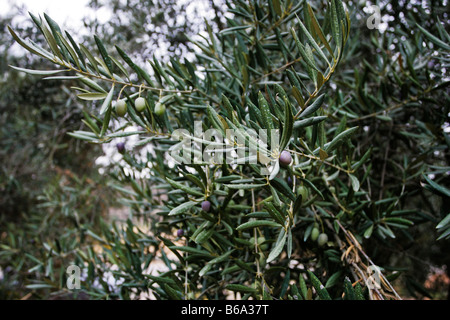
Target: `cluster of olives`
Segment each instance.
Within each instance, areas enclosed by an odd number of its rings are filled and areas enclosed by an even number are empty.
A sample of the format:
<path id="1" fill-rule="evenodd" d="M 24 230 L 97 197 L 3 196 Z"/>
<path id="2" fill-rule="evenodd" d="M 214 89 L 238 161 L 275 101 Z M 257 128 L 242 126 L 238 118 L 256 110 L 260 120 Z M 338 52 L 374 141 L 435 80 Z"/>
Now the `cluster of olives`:
<path id="1" fill-rule="evenodd" d="M 313 229 L 312 229 L 310 237 L 312 241 L 317 241 L 318 245 L 321 247 L 325 245 L 328 241 L 328 237 L 326 233 L 320 233 L 318 224 L 316 223 L 315 222 Z"/>
<path id="2" fill-rule="evenodd" d="M 126 99 L 119 99 L 116 104 L 116 107 L 115 107 L 117 115 L 121 117 L 125 116 L 125 115 L 127 111 L 127 104 L 125 100 Z M 135 101 L 135 108 L 138 112 L 142 112 L 145 110 L 147 103 L 146 104 L 146 99 L 142 97 L 138 97 Z M 166 108 L 164 104 L 159 102 L 158 101 L 155 105 L 155 109 L 154 110 L 156 115 L 161 116 L 165 113 Z"/>
<path id="3" fill-rule="evenodd" d="M 201 209 L 206 212 L 209 212 L 211 208 L 211 202 L 207 200 L 206 200 L 201 203 Z M 176 234 L 177 236 L 177 237 L 181 238 L 185 233 L 183 229 L 178 229 Z"/>

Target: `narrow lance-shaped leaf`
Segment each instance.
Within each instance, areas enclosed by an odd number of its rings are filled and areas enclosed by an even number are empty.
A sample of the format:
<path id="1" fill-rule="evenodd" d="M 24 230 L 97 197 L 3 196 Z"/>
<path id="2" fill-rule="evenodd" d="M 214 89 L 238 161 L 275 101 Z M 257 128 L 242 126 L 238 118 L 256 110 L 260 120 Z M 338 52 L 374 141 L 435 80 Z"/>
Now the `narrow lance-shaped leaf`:
<path id="1" fill-rule="evenodd" d="M 291 106 L 289 102 L 285 97 L 284 99 L 285 105 L 284 116 L 285 114 L 284 123 L 280 145 L 280 150 L 284 150 L 286 146 L 288 146 L 290 140 L 292 135 L 293 127 L 293 119 L 292 110 Z"/>
<path id="2" fill-rule="evenodd" d="M 62 32 L 58 24 L 45 13 L 44 14 L 45 20 L 46 20 L 54 37 L 56 43 L 59 47 L 64 57 L 69 61 L 69 57 L 68 55 L 69 53 L 67 49 L 63 43 L 61 33 L 62 35 Z"/>
<path id="3" fill-rule="evenodd" d="M 100 115 L 104 114 L 109 106 L 111 105 L 112 97 L 113 99 L 114 89 L 114 84 L 113 84 L 101 107 L 100 110 Z"/>
<path id="4" fill-rule="evenodd" d="M 197 204 L 197 203 L 193 201 L 189 201 L 184 203 L 174 208 L 169 212 L 169 216 L 172 216 L 181 214 L 187 211 Z"/>
<path id="5" fill-rule="evenodd" d="M 41 26 L 44 36 L 52 51 L 61 61 L 64 61 L 64 58 L 60 51 L 59 52 L 58 46 L 54 37 L 50 31 L 44 23 Z"/>
<path id="6" fill-rule="evenodd" d="M 89 87 L 94 90 L 103 93 L 107 93 L 105 89 L 102 88 L 102 87 L 92 80 L 88 78 L 84 77 L 79 80 Z"/>
<path id="7" fill-rule="evenodd" d="M 129 79 L 129 74 L 128 72 L 124 67 L 118 60 L 111 56 L 110 57 L 110 58 L 114 63 L 127 78 Z"/>
<path id="8" fill-rule="evenodd" d="M 316 291 L 318 295 L 321 300 L 331 300 L 331 298 L 328 292 L 325 287 L 319 280 L 312 272 L 308 270 L 308 272 L 311 282 L 316 290 Z"/>
<path id="9" fill-rule="evenodd" d="M 281 228 L 281 230 L 275 245 L 270 253 L 268 258 L 267 259 L 267 263 L 271 262 L 279 256 L 283 250 L 284 246 L 286 242 L 286 232 L 284 228 Z"/>
<path id="10" fill-rule="evenodd" d="M 88 49 L 82 44 L 80 44 L 80 49 L 83 53 L 88 59 L 92 67 L 93 67 L 97 74 L 100 74 L 98 67 L 97 62 Z"/>
<path id="11" fill-rule="evenodd" d="M 338 56 L 342 55 L 341 54 L 341 31 L 337 10 L 335 0 L 331 0 L 331 26 L 332 34 L 338 49 Z"/>
<path id="12" fill-rule="evenodd" d="M 324 101 L 326 95 L 324 94 L 323 94 L 316 98 L 316 99 L 313 103 L 313 104 L 307 107 L 300 113 L 299 118 L 308 116 L 308 115 L 312 114 L 319 109 L 322 105 Z M 298 127 L 298 124 L 297 125 Z"/>
<path id="13" fill-rule="evenodd" d="M 258 291 L 254 288 L 253 288 L 238 284 L 230 284 L 225 287 L 225 288 L 229 290 L 234 291 L 246 293 L 255 293 Z"/>
<path id="14" fill-rule="evenodd" d="M 24 72 L 28 74 L 35 75 L 51 75 L 63 72 L 70 71 L 69 69 L 57 70 L 35 70 L 27 69 L 13 66 L 9 66 L 12 68 L 18 71 Z"/>
<path id="15" fill-rule="evenodd" d="M 314 39 L 307 29 L 298 17 L 297 15 L 297 19 L 300 27 L 302 31 L 306 36 L 313 47 L 316 51 L 322 58 L 330 67 L 331 69 L 331 65 L 327 58 Z"/>
<path id="16" fill-rule="evenodd" d="M 204 194 L 203 193 L 199 191 L 186 186 L 183 184 L 175 181 L 169 178 L 166 178 L 169 183 L 175 188 L 182 190 L 190 194 L 197 196 L 204 196 Z"/>
<path id="17" fill-rule="evenodd" d="M 450 189 L 447 188 L 442 185 L 439 184 L 432 180 L 426 175 L 425 174 L 421 176 L 426 180 L 426 181 L 429 185 L 427 188 L 447 197 L 450 197 Z"/>
<path id="18" fill-rule="evenodd" d="M 66 49 L 69 53 L 72 59 L 75 63 L 80 70 L 81 68 L 80 62 L 76 53 L 74 50 L 64 37 L 59 33 L 57 33 L 61 43 Z"/>
<path id="19" fill-rule="evenodd" d="M 436 229 L 440 229 L 448 225 L 450 226 L 450 214 L 448 214 L 436 227 Z"/>
<path id="20" fill-rule="evenodd" d="M 105 116 L 104 117 L 102 126 L 100 134 L 100 137 L 103 137 L 107 130 L 109 126 L 110 118 L 111 118 L 112 108 L 111 103 L 109 103 L 106 108 Z"/>
<path id="21" fill-rule="evenodd" d="M 280 224 L 276 222 L 268 220 L 254 220 L 242 224 L 237 227 L 236 229 L 237 231 L 241 231 L 246 229 L 258 227 L 280 227 Z"/>
<path id="22" fill-rule="evenodd" d="M 225 129 L 222 124 L 221 119 L 220 121 L 219 115 L 209 104 L 207 107 L 207 114 L 209 119 L 214 127 L 222 133 L 222 135 L 225 135 Z"/>
<path id="23" fill-rule="evenodd" d="M 312 26 L 313 27 L 315 32 L 318 36 L 326 48 L 333 58 L 334 58 L 334 54 L 332 49 L 331 49 L 330 45 L 325 36 L 322 29 L 317 20 L 311 7 L 308 2 L 307 6 L 308 8 L 308 12 L 311 18 L 311 22 Z"/>
<path id="24" fill-rule="evenodd" d="M 274 126 L 272 116 L 269 105 L 267 101 L 261 92 L 258 92 L 258 102 L 261 113 L 263 124 L 265 128 L 266 130 L 267 128 L 267 134 L 268 142 L 272 141 L 271 140 L 271 132 L 274 128 Z"/>
<path id="25" fill-rule="evenodd" d="M 360 183 L 359 181 L 354 175 L 350 174 L 349 175 L 351 182 L 352 187 L 355 192 L 357 192 L 358 191 L 360 187 Z"/>
<path id="26" fill-rule="evenodd" d="M 311 68 L 317 71 L 319 71 L 316 66 L 315 64 L 310 58 L 306 52 L 304 47 L 299 40 L 295 30 L 294 28 L 291 28 L 291 33 L 294 38 L 297 48 L 298 49 L 301 56 L 306 64 Z"/>
<path id="27" fill-rule="evenodd" d="M 102 42 L 98 36 L 94 34 L 94 38 L 96 42 L 98 48 L 107 68 L 112 75 L 113 73 L 113 67 L 112 62 Z"/>
<path id="28" fill-rule="evenodd" d="M 86 66 L 85 62 L 85 58 L 82 53 L 79 47 L 74 40 L 70 34 L 66 30 L 65 33 L 71 44 L 73 48 L 77 54 L 80 62 L 81 62 L 83 67 L 82 70 L 85 71 L 84 67 Z"/>
<path id="29" fill-rule="evenodd" d="M 55 62 L 55 61 L 51 53 L 41 48 L 36 46 L 28 41 L 27 41 L 16 34 L 14 30 L 9 26 L 8 25 L 8 29 L 10 33 L 17 42 L 23 47 L 29 51 L 48 60 Z"/>
<path id="30" fill-rule="evenodd" d="M 94 93 L 90 92 L 91 93 L 82 93 L 77 95 L 80 99 L 85 100 L 90 100 L 88 101 L 97 100 L 101 100 L 106 98 L 107 97 L 107 93 L 97 93 L 99 92 Z"/>
<path id="31" fill-rule="evenodd" d="M 317 73 L 321 73 L 320 72 L 315 65 L 315 62 L 311 47 L 310 47 L 309 43 L 306 43 L 305 46 L 305 52 L 309 60 L 314 66 L 314 68 L 308 68 L 307 71 L 310 78 L 316 86 L 316 88 L 318 87 L 317 74 Z"/>
<path id="32" fill-rule="evenodd" d="M 294 97 L 302 109 L 304 108 L 305 102 L 304 100 L 301 92 L 300 89 L 295 86 L 292 87 L 292 92 L 294 96 Z"/>
<path id="33" fill-rule="evenodd" d="M 354 127 L 349 129 L 348 129 L 341 133 L 337 136 L 330 142 L 326 144 L 325 145 L 325 150 L 328 154 L 341 144 L 353 134 L 359 127 Z"/>
<path id="34" fill-rule="evenodd" d="M 328 118 L 327 116 L 315 116 L 317 117 L 313 117 L 297 121 L 294 124 L 294 129 L 298 129 L 310 126 L 321 122 Z"/>

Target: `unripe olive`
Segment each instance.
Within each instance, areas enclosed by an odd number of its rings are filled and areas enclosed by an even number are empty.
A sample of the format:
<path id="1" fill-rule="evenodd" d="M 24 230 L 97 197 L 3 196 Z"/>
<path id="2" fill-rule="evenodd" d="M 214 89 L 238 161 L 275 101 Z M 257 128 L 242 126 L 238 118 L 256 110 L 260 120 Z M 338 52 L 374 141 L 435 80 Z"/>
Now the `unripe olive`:
<path id="1" fill-rule="evenodd" d="M 336 190 L 334 186 L 331 186 L 329 189 L 332 194 L 335 194 L 336 192 Z"/>
<path id="2" fill-rule="evenodd" d="M 323 246 L 324 245 L 328 242 L 328 238 L 327 234 L 323 233 L 321 233 L 318 237 L 317 241 L 319 246 Z"/>
<path id="3" fill-rule="evenodd" d="M 203 201 L 201 204 L 201 207 L 203 211 L 208 212 L 209 212 L 209 211 L 211 207 L 211 202 L 206 200 L 207 201 Z"/>
<path id="4" fill-rule="evenodd" d="M 279 159 L 280 164 L 283 165 L 288 165 L 292 162 L 292 158 L 291 153 L 285 150 L 281 152 Z"/>
<path id="5" fill-rule="evenodd" d="M 318 239 L 319 235 L 320 232 L 318 228 L 314 227 L 311 232 L 311 236 L 310 236 L 312 241 L 316 241 Z"/>
<path id="6" fill-rule="evenodd" d="M 263 236 L 261 236 L 257 238 L 257 243 L 262 251 L 266 251 L 268 248 L 268 244 L 263 242 L 267 241 L 265 240 L 267 239 Z"/>
<path id="7" fill-rule="evenodd" d="M 138 97 L 135 101 L 135 107 L 138 112 L 142 112 L 145 108 L 146 106 L 146 102 L 145 98 L 141 97 Z"/>
<path id="8" fill-rule="evenodd" d="M 257 238 L 257 242 L 259 246 L 261 244 L 266 240 L 264 236 L 261 236 Z"/>
<path id="9" fill-rule="evenodd" d="M 155 114 L 159 115 L 157 116 L 162 116 L 165 112 L 166 108 L 165 105 L 159 102 L 157 102 L 155 106 Z"/>
<path id="10" fill-rule="evenodd" d="M 125 151 L 125 143 L 121 142 L 117 143 L 116 147 L 119 153 L 123 154 Z"/>
<path id="11" fill-rule="evenodd" d="M 297 189 L 297 193 L 301 195 L 302 196 L 302 200 L 304 201 L 308 198 L 309 194 L 309 192 L 307 188 L 303 186 L 299 186 Z"/>
<path id="12" fill-rule="evenodd" d="M 122 100 L 118 100 L 115 107 L 117 115 L 121 117 L 122 117 L 126 114 L 127 110 L 127 105 L 125 101 L 126 100 L 120 99 Z"/>
<path id="13" fill-rule="evenodd" d="M 259 262 L 260 268 L 264 268 L 266 264 L 266 257 L 265 259 L 264 255 L 261 255 L 259 259 Z"/>

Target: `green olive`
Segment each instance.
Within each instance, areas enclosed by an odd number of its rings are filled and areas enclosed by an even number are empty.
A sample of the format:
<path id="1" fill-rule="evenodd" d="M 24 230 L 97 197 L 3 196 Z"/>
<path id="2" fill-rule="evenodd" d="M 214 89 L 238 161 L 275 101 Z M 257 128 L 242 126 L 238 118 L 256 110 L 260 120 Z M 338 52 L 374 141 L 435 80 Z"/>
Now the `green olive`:
<path id="1" fill-rule="evenodd" d="M 306 201 L 309 195 L 309 192 L 307 188 L 303 186 L 299 186 L 297 189 L 297 193 L 301 195 L 302 195 L 302 200 L 305 201 Z"/>
<path id="2" fill-rule="evenodd" d="M 318 237 L 317 241 L 319 246 L 323 246 L 328 242 L 328 238 L 327 234 L 323 233 L 321 233 Z"/>
<path id="3" fill-rule="evenodd" d="M 117 115 L 121 117 L 122 117 L 126 114 L 127 110 L 127 105 L 125 101 L 126 100 L 120 99 L 122 100 L 118 100 L 115 107 Z"/>
<path id="4" fill-rule="evenodd" d="M 319 235 L 320 232 L 318 228 L 314 227 L 311 232 L 311 236 L 310 236 L 312 241 L 316 241 L 318 239 Z"/>
<path id="5" fill-rule="evenodd" d="M 331 186 L 329 189 L 332 194 L 335 194 L 336 192 L 336 190 L 334 186 Z"/>
<path id="6" fill-rule="evenodd" d="M 264 236 L 261 236 L 257 238 L 257 243 L 260 244 L 264 242 L 266 240 Z"/>
<path id="7" fill-rule="evenodd" d="M 264 255 L 261 255 L 259 259 L 259 262 L 260 268 L 264 268 L 266 264 L 266 257 L 265 259 Z"/>
<path id="8" fill-rule="evenodd" d="M 268 248 L 268 244 L 263 242 L 267 241 L 266 240 L 264 236 L 262 236 L 257 238 L 257 242 L 259 246 L 262 251 L 266 251 Z"/>
<path id="9" fill-rule="evenodd" d="M 146 106 L 146 102 L 145 98 L 141 97 L 138 97 L 135 101 L 135 107 L 138 112 L 142 112 L 145 108 Z"/>
<path id="10" fill-rule="evenodd" d="M 159 102 L 157 104 L 156 102 L 155 109 L 155 114 L 159 115 L 157 116 L 162 116 L 165 112 L 166 108 L 165 105 Z"/>

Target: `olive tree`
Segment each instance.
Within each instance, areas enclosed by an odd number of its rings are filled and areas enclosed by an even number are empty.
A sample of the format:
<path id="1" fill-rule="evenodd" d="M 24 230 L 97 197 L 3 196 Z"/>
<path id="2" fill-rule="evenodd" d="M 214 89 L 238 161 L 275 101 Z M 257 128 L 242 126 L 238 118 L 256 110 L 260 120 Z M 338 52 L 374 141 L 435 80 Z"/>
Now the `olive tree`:
<path id="1" fill-rule="evenodd" d="M 135 298 L 150 294 L 159 299 L 222 299 L 228 296 L 261 299 L 401 299 L 392 282 L 401 272 L 388 265 L 394 260 L 389 244 L 414 238 L 414 227 L 439 223 L 445 216 L 437 197 L 427 204 L 416 204 L 417 196 L 427 196 L 428 188 L 445 199 L 449 191 L 441 179 L 446 176 L 445 153 L 449 145 L 444 116 L 448 113 L 448 79 L 428 63 L 430 54 L 448 64 L 448 34 L 439 22 L 432 33 L 417 25 L 410 36 L 392 47 L 402 30 L 389 30 L 378 38 L 374 33 L 364 37 L 364 26 L 351 27 L 357 13 L 338 0 L 314 3 L 272 0 L 226 2 L 231 15 L 221 32 L 214 32 L 208 22 L 201 40 L 187 38 L 197 48 L 195 61 L 172 58 L 165 64 L 155 58 L 148 60 L 150 69 L 134 60 L 118 45 L 104 43 L 100 35 L 94 35 L 95 47 L 90 48 L 78 43 L 47 15 L 30 17 L 46 38 L 48 49 L 24 39 L 10 28 L 13 38 L 26 49 L 60 67 L 53 70 L 14 69 L 56 80 L 78 80 L 80 85 L 72 87 L 79 99 L 91 101 L 98 107 L 83 119 L 84 129 L 71 132 L 72 137 L 94 144 L 112 143 L 125 137 L 135 137 L 134 144 L 117 145 L 125 163 L 111 173 L 115 180 L 111 186 L 123 193 L 122 203 L 128 206 L 134 217 L 121 224 L 103 224 L 100 232 L 84 231 L 101 249 L 77 250 L 73 262 L 86 271 L 81 288 L 93 297 Z M 159 260 L 165 264 L 164 270 L 155 274 L 152 267 Z M 112 287 L 102 276 L 110 272 L 117 281 Z M 437 226 L 448 231 L 448 217 Z M 362 49 L 374 54 L 369 57 L 360 55 Z M 417 154 L 408 153 L 407 148 L 416 148 Z M 440 177 L 435 182 L 428 174 Z"/>

